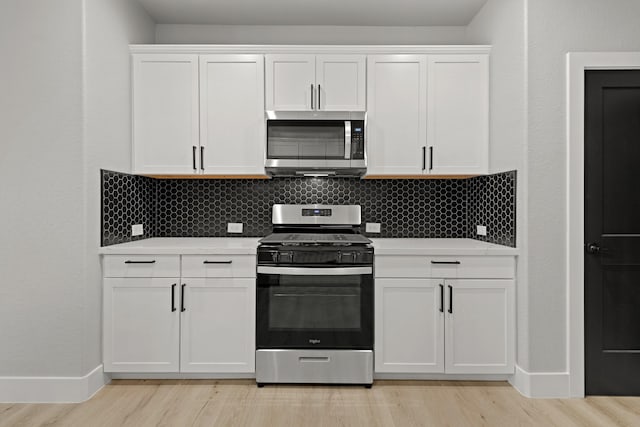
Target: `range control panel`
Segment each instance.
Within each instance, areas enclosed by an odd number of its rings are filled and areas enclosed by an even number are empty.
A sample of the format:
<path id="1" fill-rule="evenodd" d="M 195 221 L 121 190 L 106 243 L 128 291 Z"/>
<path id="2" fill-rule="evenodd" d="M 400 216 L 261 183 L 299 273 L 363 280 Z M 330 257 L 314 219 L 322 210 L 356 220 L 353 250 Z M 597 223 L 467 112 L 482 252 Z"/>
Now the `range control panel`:
<path id="1" fill-rule="evenodd" d="M 302 216 L 305 217 L 328 217 L 332 216 L 332 209 L 302 209 Z"/>

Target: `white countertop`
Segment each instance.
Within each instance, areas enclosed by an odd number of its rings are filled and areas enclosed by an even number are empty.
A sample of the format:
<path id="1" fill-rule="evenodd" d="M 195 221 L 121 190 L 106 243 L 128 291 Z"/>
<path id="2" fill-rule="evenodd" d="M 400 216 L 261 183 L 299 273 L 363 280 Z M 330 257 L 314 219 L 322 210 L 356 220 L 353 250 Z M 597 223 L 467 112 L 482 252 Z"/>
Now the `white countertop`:
<path id="1" fill-rule="evenodd" d="M 259 237 L 241 237 L 227 238 L 197 237 L 195 238 L 151 238 L 99 248 L 99 253 L 104 254 L 256 254 Z M 418 238 L 372 238 L 375 249 L 377 255 L 512 255 L 518 255 L 518 249 L 471 239 L 442 238 L 438 239 Z"/>
<path id="2" fill-rule="evenodd" d="M 441 255 L 445 256 L 454 255 L 518 255 L 518 249 L 484 242 L 472 239 L 456 238 L 372 238 L 376 255 Z"/>
<path id="3" fill-rule="evenodd" d="M 120 254 L 124 255 L 137 254 L 252 254 L 256 254 L 259 237 L 220 238 L 210 237 L 196 237 L 182 238 L 178 237 L 176 238 L 152 238 L 103 247 L 99 248 L 99 253 L 104 254 Z"/>

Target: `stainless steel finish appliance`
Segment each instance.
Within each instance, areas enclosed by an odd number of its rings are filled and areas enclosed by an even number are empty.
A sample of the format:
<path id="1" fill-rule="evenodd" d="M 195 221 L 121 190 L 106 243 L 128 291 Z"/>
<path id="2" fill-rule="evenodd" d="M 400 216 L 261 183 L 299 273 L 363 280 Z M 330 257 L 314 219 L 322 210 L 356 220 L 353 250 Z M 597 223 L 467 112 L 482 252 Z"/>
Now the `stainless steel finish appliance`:
<path id="1" fill-rule="evenodd" d="M 273 209 L 274 232 L 260 241 L 258 250 L 256 334 L 256 379 L 258 384 L 286 382 L 297 383 L 342 383 L 371 385 L 373 381 L 373 292 L 373 248 L 369 239 L 359 233 L 360 218 L 360 206 L 298 205 L 275 205 Z"/>
<path id="2" fill-rule="evenodd" d="M 266 113 L 267 120 L 267 136 L 265 168 L 268 173 L 274 176 L 361 176 L 366 172 L 365 113 L 359 112 L 274 112 L 270 111 Z"/>

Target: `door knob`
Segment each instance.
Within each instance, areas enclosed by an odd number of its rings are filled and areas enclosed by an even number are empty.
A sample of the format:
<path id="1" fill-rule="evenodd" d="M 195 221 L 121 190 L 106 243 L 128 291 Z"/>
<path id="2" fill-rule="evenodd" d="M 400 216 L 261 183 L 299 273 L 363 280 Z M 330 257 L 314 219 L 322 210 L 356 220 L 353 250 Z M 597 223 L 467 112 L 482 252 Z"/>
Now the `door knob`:
<path id="1" fill-rule="evenodd" d="M 586 249 L 587 253 L 592 254 L 599 254 L 601 251 L 601 247 L 596 243 L 588 243 L 584 246 L 586 246 Z"/>

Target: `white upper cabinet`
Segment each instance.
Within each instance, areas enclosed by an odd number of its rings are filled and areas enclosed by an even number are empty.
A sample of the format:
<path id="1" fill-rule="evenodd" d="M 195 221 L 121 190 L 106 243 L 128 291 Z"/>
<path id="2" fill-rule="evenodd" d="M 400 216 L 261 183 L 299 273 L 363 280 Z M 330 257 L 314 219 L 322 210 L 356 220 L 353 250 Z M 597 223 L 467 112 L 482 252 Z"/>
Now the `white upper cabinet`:
<path id="1" fill-rule="evenodd" d="M 368 56 L 368 129 L 368 175 L 478 175 L 488 173 L 489 137 L 489 87 L 488 54 L 401 55 Z"/>
<path id="2" fill-rule="evenodd" d="M 255 175 L 264 174 L 264 150 L 265 132 L 264 105 L 264 60 L 262 55 L 219 55 L 200 55 L 200 142 L 201 172 L 205 174 Z"/>
<path id="3" fill-rule="evenodd" d="M 285 111 L 365 111 L 366 69 L 364 55 L 317 55 L 289 54 L 273 54 L 266 56 L 265 84 L 266 88 L 266 110 Z"/>
<path id="4" fill-rule="evenodd" d="M 317 109 L 324 111 L 364 111 L 366 107 L 366 55 L 317 55 L 316 61 L 317 105 Z"/>
<path id="5" fill-rule="evenodd" d="M 376 55 L 368 57 L 367 125 L 368 175 L 413 175 L 422 173 L 425 169 L 424 152 L 426 143 L 427 73 L 426 55 Z"/>
<path id="6" fill-rule="evenodd" d="M 266 68 L 265 72 L 266 90 L 266 110 L 296 111 L 301 110 L 311 110 L 315 104 L 314 94 L 315 90 L 315 55 L 276 54 L 274 55 L 266 55 Z"/>
<path id="7" fill-rule="evenodd" d="M 439 175 L 450 174 L 484 174 L 488 172 L 489 136 L 489 94 L 488 57 L 484 55 L 429 55 L 428 59 L 427 108 L 427 140 L 430 152 L 429 166 L 430 173 Z"/>
<path id="8" fill-rule="evenodd" d="M 198 55 L 165 54 L 140 54 L 133 56 L 133 173 L 146 174 L 194 174 L 196 150 L 199 144 L 198 101 L 199 96 L 198 69 Z"/>
<path id="9" fill-rule="evenodd" d="M 264 60 L 262 55 L 229 55 L 135 54 L 133 58 L 133 172 L 141 174 L 180 175 L 264 175 L 264 145 L 265 141 L 264 98 Z"/>

